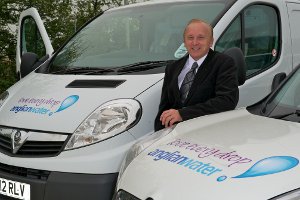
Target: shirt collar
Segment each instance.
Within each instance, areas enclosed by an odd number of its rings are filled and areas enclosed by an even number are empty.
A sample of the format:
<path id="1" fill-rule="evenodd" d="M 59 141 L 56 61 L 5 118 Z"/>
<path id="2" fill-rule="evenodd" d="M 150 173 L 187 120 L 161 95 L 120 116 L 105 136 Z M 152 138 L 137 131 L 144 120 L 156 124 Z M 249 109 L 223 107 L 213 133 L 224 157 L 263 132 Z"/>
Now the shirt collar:
<path id="1" fill-rule="evenodd" d="M 203 57 L 196 61 L 189 55 L 188 61 L 188 65 L 191 69 L 192 64 L 195 62 L 197 62 L 199 68 L 200 65 L 201 67 L 201 65 L 207 56 L 208 54 L 204 55 Z"/>

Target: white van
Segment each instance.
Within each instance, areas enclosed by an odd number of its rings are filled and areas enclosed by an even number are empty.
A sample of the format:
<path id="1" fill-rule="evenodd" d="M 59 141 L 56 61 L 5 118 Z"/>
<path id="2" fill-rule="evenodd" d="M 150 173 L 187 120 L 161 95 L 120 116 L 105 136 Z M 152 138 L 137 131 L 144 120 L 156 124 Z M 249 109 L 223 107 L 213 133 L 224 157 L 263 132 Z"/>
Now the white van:
<path id="1" fill-rule="evenodd" d="M 131 148 L 121 165 L 119 182 L 117 184 L 117 192 L 114 200 L 193 200 L 197 199 L 216 200 L 224 199 L 237 200 L 300 200 L 300 167 L 299 163 L 300 157 L 300 147 L 299 143 L 300 137 L 300 64 L 295 71 L 267 98 L 252 106 L 222 113 L 204 116 L 180 123 L 175 127 L 167 128 L 146 136 Z"/>
<path id="2" fill-rule="evenodd" d="M 244 53 L 247 65 L 247 79 L 244 85 L 240 86 L 240 99 L 238 107 L 250 105 L 262 99 L 270 93 L 274 76 L 277 74 L 275 83 L 291 71 L 300 60 L 298 15 L 299 1 L 265 0 L 255 1 L 251 0 L 215 0 L 211 1 L 193 0 L 159 0 L 111 9 L 91 20 L 54 53 L 40 17 L 35 9 L 30 9 L 22 13 L 20 20 L 17 51 L 17 70 L 22 79 L 0 96 L 0 173 L 1 183 L 0 198 L 5 197 L 28 200 L 85 199 L 110 199 L 114 189 L 121 161 L 125 153 L 138 138 L 153 131 L 153 123 L 158 107 L 166 64 L 183 56 L 186 52 L 183 43 L 183 30 L 187 22 L 193 18 L 201 18 L 211 23 L 214 28 L 214 50 L 223 51 L 232 47 L 239 47 Z"/>

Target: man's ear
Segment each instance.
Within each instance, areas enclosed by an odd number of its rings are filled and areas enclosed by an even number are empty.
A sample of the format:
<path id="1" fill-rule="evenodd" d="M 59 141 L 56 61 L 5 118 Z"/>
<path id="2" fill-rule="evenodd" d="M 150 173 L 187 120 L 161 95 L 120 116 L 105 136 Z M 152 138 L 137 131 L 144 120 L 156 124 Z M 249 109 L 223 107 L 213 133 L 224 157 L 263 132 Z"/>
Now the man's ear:
<path id="1" fill-rule="evenodd" d="M 210 43 L 210 47 L 212 47 L 214 40 L 214 39 L 213 37 Z"/>

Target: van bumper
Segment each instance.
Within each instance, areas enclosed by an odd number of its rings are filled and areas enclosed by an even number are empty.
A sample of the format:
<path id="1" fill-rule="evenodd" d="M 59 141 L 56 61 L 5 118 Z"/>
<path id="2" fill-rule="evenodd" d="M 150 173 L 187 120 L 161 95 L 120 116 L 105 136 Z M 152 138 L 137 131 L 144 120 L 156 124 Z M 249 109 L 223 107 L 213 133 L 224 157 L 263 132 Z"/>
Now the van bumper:
<path id="1" fill-rule="evenodd" d="M 117 179 L 118 173 L 106 174 L 80 174 L 72 173 L 50 172 L 48 177 L 46 180 L 36 179 L 32 179 L 29 177 L 23 177 L 1 172 L 0 173 L 0 177 L 11 180 L 25 183 L 30 184 L 30 192 L 31 200 L 65 200 L 69 199 L 76 200 L 111 200 L 113 195 Z"/>

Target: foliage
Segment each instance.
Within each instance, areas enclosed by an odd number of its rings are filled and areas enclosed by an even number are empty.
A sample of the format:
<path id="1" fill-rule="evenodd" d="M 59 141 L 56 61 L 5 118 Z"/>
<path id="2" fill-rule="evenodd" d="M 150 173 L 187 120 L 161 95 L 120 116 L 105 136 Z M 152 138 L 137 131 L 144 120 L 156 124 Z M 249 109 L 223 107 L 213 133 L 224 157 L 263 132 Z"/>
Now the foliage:
<path id="1" fill-rule="evenodd" d="M 16 27 L 18 23 L 19 16 L 22 11 L 31 7 L 37 8 L 46 28 L 48 34 L 53 46 L 54 50 L 56 50 L 81 26 L 91 18 L 97 15 L 107 9 L 112 7 L 119 6 L 125 3 L 135 3 L 135 0 L 13 0 L 1 0 L 0 3 L 0 94 L 4 91 L 16 81 L 15 74 L 15 60 L 16 38 Z"/>

